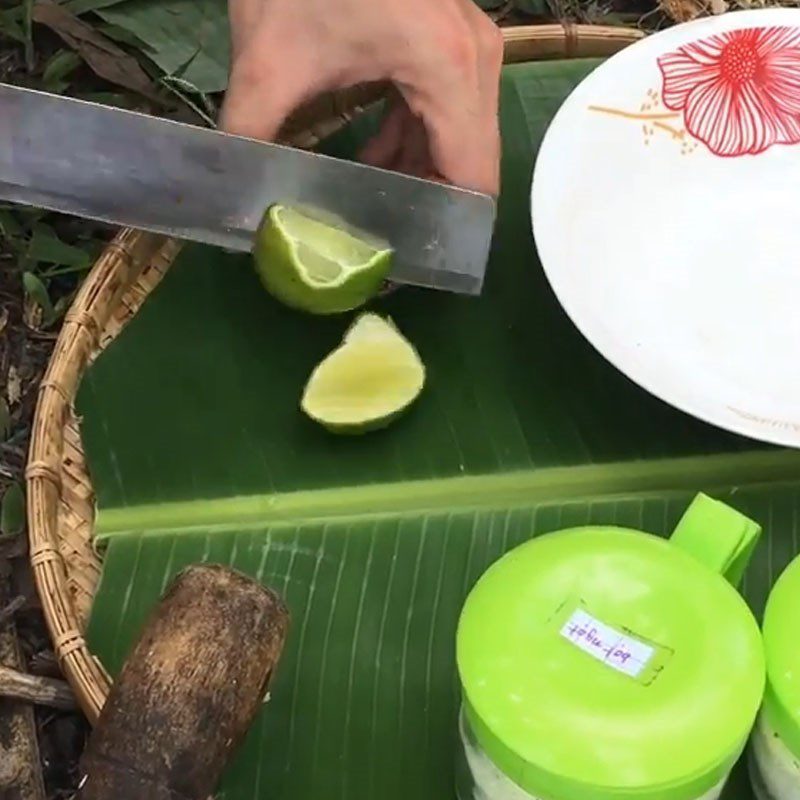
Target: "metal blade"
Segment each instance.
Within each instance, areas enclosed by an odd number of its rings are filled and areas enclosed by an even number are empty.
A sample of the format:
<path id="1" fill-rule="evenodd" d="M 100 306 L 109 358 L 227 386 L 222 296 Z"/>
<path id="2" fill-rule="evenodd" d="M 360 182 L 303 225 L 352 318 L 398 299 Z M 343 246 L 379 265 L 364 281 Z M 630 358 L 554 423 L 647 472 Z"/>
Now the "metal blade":
<path id="1" fill-rule="evenodd" d="M 275 202 L 297 205 L 389 243 L 396 250 L 392 281 L 473 294 L 481 290 L 494 222 L 495 202 L 489 196 L 325 156 L 68 98 L 0 84 L 0 199 L 242 251 L 250 251 L 257 226 L 266 208 Z"/>

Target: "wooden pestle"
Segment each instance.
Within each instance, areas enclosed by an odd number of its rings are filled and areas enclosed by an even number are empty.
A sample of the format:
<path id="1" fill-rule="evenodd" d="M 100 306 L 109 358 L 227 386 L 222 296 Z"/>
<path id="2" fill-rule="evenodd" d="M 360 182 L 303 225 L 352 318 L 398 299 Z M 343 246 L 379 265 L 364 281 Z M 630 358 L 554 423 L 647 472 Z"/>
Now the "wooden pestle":
<path id="1" fill-rule="evenodd" d="M 82 778 L 77 800 L 207 800 L 214 792 L 230 755 L 242 740 L 262 704 L 272 675 L 281 654 L 290 618 L 280 596 L 246 576 L 221 565 L 195 565 L 179 573 L 147 621 L 110 692 L 81 762 Z"/>

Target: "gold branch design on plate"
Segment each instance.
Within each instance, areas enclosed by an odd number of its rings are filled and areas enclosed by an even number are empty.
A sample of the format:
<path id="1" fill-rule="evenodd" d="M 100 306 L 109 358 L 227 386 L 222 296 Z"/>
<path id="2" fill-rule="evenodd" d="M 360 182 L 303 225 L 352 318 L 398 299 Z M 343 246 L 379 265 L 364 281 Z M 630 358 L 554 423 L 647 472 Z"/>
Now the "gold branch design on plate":
<path id="1" fill-rule="evenodd" d="M 740 417 L 761 426 L 780 430 L 796 432 L 800 433 L 800 421 L 777 419 L 757 415 L 751 412 L 742 410 L 732 406 L 728 406 L 728 409 Z"/>
<path id="2" fill-rule="evenodd" d="M 687 155 L 693 152 L 697 147 L 697 143 L 686 130 L 682 123 L 681 113 L 670 111 L 663 106 L 658 92 L 651 89 L 637 111 L 598 105 L 589 105 L 588 111 L 640 122 L 645 145 L 649 145 L 652 138 L 657 132 L 665 133 L 673 141 L 679 142 L 681 146 L 680 155 Z"/>

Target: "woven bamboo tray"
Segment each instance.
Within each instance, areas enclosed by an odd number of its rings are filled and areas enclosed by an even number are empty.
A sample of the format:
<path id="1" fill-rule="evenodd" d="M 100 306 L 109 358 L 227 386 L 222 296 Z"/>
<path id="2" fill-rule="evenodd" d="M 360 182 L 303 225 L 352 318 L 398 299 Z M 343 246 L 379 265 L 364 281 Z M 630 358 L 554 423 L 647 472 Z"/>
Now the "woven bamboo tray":
<path id="1" fill-rule="evenodd" d="M 101 557 L 93 548 L 94 493 L 87 471 L 73 403 L 83 372 L 101 350 L 116 336 L 160 280 L 180 250 L 180 243 L 164 237 L 132 230 L 122 230 L 98 260 L 69 311 L 39 391 L 26 476 L 30 560 L 46 620 L 60 665 L 88 719 L 95 722 L 108 694 L 111 678 L 89 650 L 83 634 L 101 567 Z M 504 28 L 507 63 L 548 59 L 609 56 L 643 36 L 636 30 L 597 26 L 544 25 Z M 370 85 L 321 99 L 295 115 L 286 128 L 282 139 L 299 147 L 311 147 L 381 95 L 383 86 Z"/>

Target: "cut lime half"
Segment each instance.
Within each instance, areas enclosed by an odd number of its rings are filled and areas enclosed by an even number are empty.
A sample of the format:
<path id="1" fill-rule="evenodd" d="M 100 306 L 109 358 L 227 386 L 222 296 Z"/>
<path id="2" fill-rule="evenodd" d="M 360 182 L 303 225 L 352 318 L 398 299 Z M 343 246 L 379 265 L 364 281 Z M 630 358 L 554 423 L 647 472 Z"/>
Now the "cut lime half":
<path id="1" fill-rule="evenodd" d="M 326 357 L 315 369 L 306 385 L 301 404 L 303 411 L 310 417 L 331 431 L 338 433 L 360 433 L 384 427 L 406 410 L 421 392 L 425 381 L 425 370 L 417 352 L 390 321 L 372 313 L 365 313 L 358 317 L 346 333 L 340 346 Z"/>
<path id="2" fill-rule="evenodd" d="M 296 209 L 281 205 L 274 205 L 268 209 L 257 232 L 254 254 L 257 272 L 268 291 L 280 301 L 294 308 L 316 314 L 329 314 L 343 312 L 361 306 L 378 292 L 391 266 L 393 250 L 386 244 L 359 238 L 341 227 L 317 220 Z"/>

